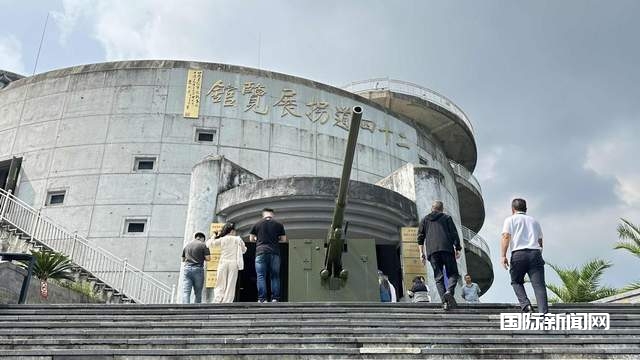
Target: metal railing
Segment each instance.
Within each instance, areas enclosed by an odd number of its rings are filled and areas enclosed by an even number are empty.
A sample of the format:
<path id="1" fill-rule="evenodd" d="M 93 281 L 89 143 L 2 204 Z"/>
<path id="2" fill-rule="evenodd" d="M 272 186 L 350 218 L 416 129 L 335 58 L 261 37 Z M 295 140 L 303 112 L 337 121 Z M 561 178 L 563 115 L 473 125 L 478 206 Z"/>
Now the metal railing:
<path id="1" fill-rule="evenodd" d="M 462 234 L 463 234 L 463 238 L 471 243 L 476 246 L 482 249 L 490 258 L 490 249 L 486 241 L 480 236 L 476 233 L 464 226 L 461 226 Z"/>
<path id="2" fill-rule="evenodd" d="M 0 188 L 0 221 L 6 222 L 21 232 L 29 236 L 34 240 L 57 252 L 64 254 L 76 265 L 84 269 L 99 281 L 138 303 L 173 303 L 174 288 L 167 285 L 129 264 L 126 259 L 121 259 L 108 251 L 92 244 L 86 239 L 63 228 L 9 192 Z"/>
<path id="3" fill-rule="evenodd" d="M 449 160 L 450 165 L 453 169 L 455 174 L 462 177 L 463 178 L 469 182 L 477 189 L 480 194 L 482 194 L 482 190 L 480 184 L 473 174 L 463 166 L 453 161 Z"/>
<path id="4" fill-rule="evenodd" d="M 400 80 L 385 78 L 376 78 L 353 82 L 342 87 L 343 89 L 356 94 L 367 91 L 376 90 L 387 90 L 418 97 L 441 106 L 458 116 L 468 127 L 471 132 L 474 132 L 473 126 L 465 112 L 446 97 L 433 90 L 408 82 Z"/>

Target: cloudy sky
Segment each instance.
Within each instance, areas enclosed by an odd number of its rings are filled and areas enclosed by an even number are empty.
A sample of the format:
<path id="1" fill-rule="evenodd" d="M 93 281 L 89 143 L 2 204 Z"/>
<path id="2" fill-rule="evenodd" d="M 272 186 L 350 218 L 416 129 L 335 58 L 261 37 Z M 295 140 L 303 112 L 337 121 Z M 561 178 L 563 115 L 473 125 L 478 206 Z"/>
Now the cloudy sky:
<path id="1" fill-rule="evenodd" d="M 50 14 L 36 73 L 79 64 L 128 59 L 178 59 L 237 64 L 281 72 L 339 86 L 355 80 L 386 76 L 419 84 L 445 94 L 466 111 L 475 126 L 479 157 L 477 175 L 483 187 L 487 216 L 481 234 L 491 246 L 494 262 L 498 264 L 500 224 L 509 213 L 510 199 L 517 195 L 528 199 L 530 213 L 541 221 L 546 237 L 545 258 L 554 264 L 576 266 L 596 256 L 616 263 L 606 274 L 603 283 L 617 287 L 640 278 L 640 262 L 625 252 L 612 249 L 620 216 L 640 224 L 640 146 L 637 141 L 640 134 L 640 29 L 638 1 L 392 1 L 212 1 L 204 0 L 20 1 L 0 0 L 4 15 L 0 25 L 0 68 L 27 75 L 32 73 L 45 19 Z M 506 271 L 495 265 L 495 282 L 483 301 L 515 302 Z M 548 268 L 548 282 L 559 281 Z"/>

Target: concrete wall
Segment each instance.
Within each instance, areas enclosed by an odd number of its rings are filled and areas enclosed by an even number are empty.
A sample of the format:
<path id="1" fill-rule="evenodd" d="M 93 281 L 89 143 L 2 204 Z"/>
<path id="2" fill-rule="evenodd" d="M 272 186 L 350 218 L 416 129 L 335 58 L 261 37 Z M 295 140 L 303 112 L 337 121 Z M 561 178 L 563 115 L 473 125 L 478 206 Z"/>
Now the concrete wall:
<path id="1" fill-rule="evenodd" d="M 640 289 L 636 289 L 622 293 L 609 297 L 593 301 L 593 303 L 613 303 L 636 304 L 640 304 Z"/>
<path id="2" fill-rule="evenodd" d="M 48 296 L 46 300 L 40 296 L 40 280 L 32 276 L 27 296 L 26 304 L 52 304 L 75 303 L 98 303 L 102 301 L 93 299 L 81 293 L 59 286 L 53 281 L 48 281 Z M 26 271 L 16 265 L 9 262 L 0 262 L 0 304 L 17 304 L 19 297 L 21 288 Z"/>
<path id="3" fill-rule="evenodd" d="M 361 130 L 351 179 L 374 183 L 406 163 L 418 163 L 418 155 L 429 160 L 429 166 L 441 169 L 449 167 L 440 149 L 426 134 L 419 134 L 409 121 L 389 113 L 373 103 L 331 87 L 284 75 L 213 64 L 181 63 L 174 68 L 166 62 L 121 62 L 100 64 L 60 70 L 16 81 L 0 91 L 0 160 L 22 155 L 24 162 L 16 195 L 69 229 L 77 231 L 99 245 L 170 284 L 177 283 L 180 253 L 184 237 L 191 169 L 194 165 L 209 155 L 221 155 L 262 178 L 298 175 L 339 176 L 347 132 L 337 121 L 339 110 L 358 105 L 363 107 L 366 123 L 376 127 Z M 200 115 L 196 120 L 182 117 L 188 67 L 205 67 L 202 83 Z M 248 106 L 251 93 L 242 94 L 244 86 L 250 82 L 263 85 L 266 93 L 261 99 L 263 114 Z M 124 225 L 126 218 L 147 219 L 147 230 L 142 234 L 125 234 Z M 150 171 L 134 171 L 135 156 L 157 157 L 156 167 Z M 44 206 L 47 190 L 67 190 L 63 205 Z M 197 142 L 194 137 L 197 128 L 216 130 L 214 141 L 209 143 Z M 209 91 L 219 79 L 227 87 L 218 103 Z M 235 88 L 235 104 L 225 107 L 224 95 L 230 87 Z M 295 91 L 294 102 L 282 103 L 282 96 L 289 90 Z M 325 113 L 313 105 L 326 104 Z"/>
<path id="4" fill-rule="evenodd" d="M 458 231 L 461 245 L 463 249 L 457 262 L 460 278 L 458 290 L 455 296 L 461 301 L 461 293 L 462 277 L 467 272 L 463 236 L 461 230 L 461 219 L 457 192 L 450 167 L 439 167 L 442 171 L 433 167 L 420 165 L 406 164 L 395 171 L 388 177 L 379 181 L 377 185 L 396 191 L 415 201 L 417 213 L 420 220 L 430 213 L 433 201 L 440 200 L 444 202 L 444 212 L 452 217 Z M 433 301 L 440 301 L 439 296 L 436 290 L 432 267 L 427 263 L 426 269 L 428 286 L 433 289 L 431 296 Z"/>

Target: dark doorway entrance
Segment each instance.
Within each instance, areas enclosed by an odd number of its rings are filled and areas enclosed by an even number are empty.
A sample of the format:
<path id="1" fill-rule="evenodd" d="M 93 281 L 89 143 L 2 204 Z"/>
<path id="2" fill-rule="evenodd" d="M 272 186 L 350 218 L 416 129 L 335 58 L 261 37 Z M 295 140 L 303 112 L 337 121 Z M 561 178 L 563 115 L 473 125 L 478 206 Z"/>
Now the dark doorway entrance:
<path id="1" fill-rule="evenodd" d="M 244 270 L 239 272 L 236 293 L 236 302 L 257 302 L 258 298 L 257 287 L 257 278 L 255 268 L 255 243 L 246 242 L 247 251 L 244 255 Z M 280 273 L 280 283 L 281 301 L 288 301 L 288 243 L 280 243 L 280 256 L 281 260 Z M 271 299 L 270 286 L 270 281 L 267 276 L 267 297 Z"/>
<path id="2" fill-rule="evenodd" d="M 402 272 L 400 256 L 400 248 L 396 245 L 376 245 L 376 255 L 378 267 L 385 275 L 387 275 L 389 280 L 395 288 L 397 299 L 400 299 L 403 295 L 402 276 Z"/>
<path id="3" fill-rule="evenodd" d="M 15 193 L 16 186 L 17 186 L 18 177 L 21 168 L 22 158 L 18 158 L 14 157 L 14 158 L 4 161 L 0 161 L 0 187 L 5 190 L 9 191 L 10 190 Z"/>

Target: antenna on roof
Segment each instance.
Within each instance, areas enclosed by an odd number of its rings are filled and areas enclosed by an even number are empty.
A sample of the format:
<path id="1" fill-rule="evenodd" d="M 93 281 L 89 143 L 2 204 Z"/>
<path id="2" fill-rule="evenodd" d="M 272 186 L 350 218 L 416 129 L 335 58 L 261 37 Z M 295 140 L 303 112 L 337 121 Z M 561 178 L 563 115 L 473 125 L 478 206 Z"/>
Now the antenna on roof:
<path id="1" fill-rule="evenodd" d="M 259 31 L 258 36 L 258 68 L 262 67 L 261 66 L 261 34 Z"/>
<path id="2" fill-rule="evenodd" d="M 45 21 L 41 38 L 34 66 L 32 75 L 35 75 L 36 70 L 40 54 L 44 38 L 48 21 L 49 16 L 49 12 L 47 12 L 47 15 Z"/>

